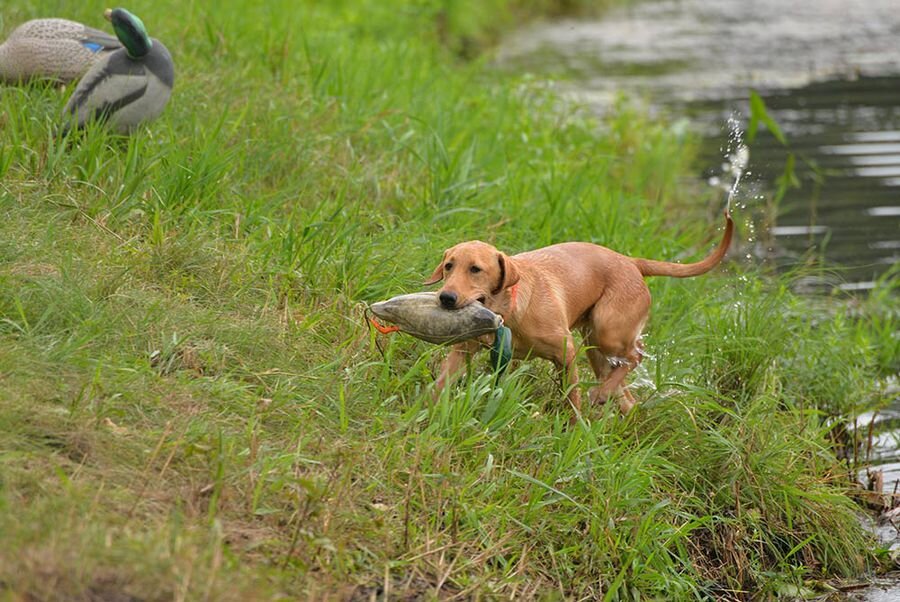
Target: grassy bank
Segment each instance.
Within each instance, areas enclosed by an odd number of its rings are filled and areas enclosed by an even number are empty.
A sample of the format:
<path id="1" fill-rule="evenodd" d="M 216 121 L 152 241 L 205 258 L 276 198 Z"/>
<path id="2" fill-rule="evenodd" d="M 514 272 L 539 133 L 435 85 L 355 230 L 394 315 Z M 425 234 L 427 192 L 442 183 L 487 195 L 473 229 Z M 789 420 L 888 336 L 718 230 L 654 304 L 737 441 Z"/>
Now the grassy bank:
<path id="1" fill-rule="evenodd" d="M 547 364 L 521 363 L 495 388 L 477 371 L 433 404 L 429 392 L 442 350 L 402 336 L 375 340 L 362 321 L 362 303 L 418 289 L 446 246 L 477 237 L 514 252 L 572 238 L 595 241 L 633 255 L 684 260 L 703 255 L 720 226 L 719 199 L 699 199 L 690 185 L 691 140 L 680 130 L 648 120 L 625 105 L 600 124 L 563 105 L 542 85 L 492 72 L 483 59 L 465 62 L 443 42 L 483 28 L 436 17 L 455 4 L 391 2 L 182 2 L 141 0 L 129 5 L 176 57 L 176 92 L 162 120 L 127 140 L 94 129 L 71 141 L 54 138 L 55 122 L 68 92 L 46 84 L 0 90 L 0 593 L 11 599 L 253 600 L 437 596 L 529 598 L 684 599 L 782 591 L 810 579 L 857 575 L 872 566 L 873 557 L 847 493 L 846 472 L 829 448 L 820 410 L 842 415 L 879 403 L 876 382 L 897 368 L 896 319 L 888 288 L 857 304 L 814 303 L 792 295 L 788 286 L 739 260 L 700 280 L 652 280 L 655 307 L 646 339 L 649 356 L 635 377 L 639 409 L 623 420 L 610 408 L 598 408 L 574 427 Z M 102 27 L 100 6 L 12 0 L 3 7 L 3 35 L 26 18 L 60 14 Z"/>

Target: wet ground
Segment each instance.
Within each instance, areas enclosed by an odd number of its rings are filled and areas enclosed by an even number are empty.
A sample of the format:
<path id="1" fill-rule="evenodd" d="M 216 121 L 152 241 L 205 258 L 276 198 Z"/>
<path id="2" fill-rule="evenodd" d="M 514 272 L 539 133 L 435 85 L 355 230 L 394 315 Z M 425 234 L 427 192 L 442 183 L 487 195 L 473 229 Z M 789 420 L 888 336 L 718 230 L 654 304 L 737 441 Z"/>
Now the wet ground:
<path id="1" fill-rule="evenodd" d="M 562 88 L 601 114 L 622 91 L 645 98 L 653 110 L 690 117 L 692 126 L 706 138 L 701 175 L 707 179 L 718 175 L 728 137 L 726 118 L 737 113 L 747 123 L 749 89 L 758 90 L 788 139 L 790 149 L 797 157 L 797 174 L 804 187 L 789 192 L 778 207 L 773 243 L 755 251 L 785 267 L 805 263 L 810 257 L 824 257 L 835 270 L 807 281 L 813 289 L 865 290 L 900 259 L 900 4 L 895 0 L 753 0 L 649 0 L 612 12 L 599 21 L 567 20 L 538 24 L 521 31 L 504 42 L 497 60 L 504 67 L 555 79 Z M 771 184 L 784 168 L 787 151 L 774 137 L 763 133 L 752 146 L 748 183 Z M 752 204 L 760 191 L 747 185 L 744 200 Z"/>
<path id="2" fill-rule="evenodd" d="M 789 149 L 765 132 L 751 146 L 749 165 L 736 196 L 738 209 L 760 216 L 791 151 L 802 188 L 789 191 L 776 209 L 776 220 L 768 235 L 759 234 L 754 253 L 785 268 L 807 264 L 811 258 L 823 258 L 832 269 L 812 275 L 803 282 L 811 291 L 865 291 L 879 278 L 899 273 L 888 271 L 900 261 L 900 0 L 642 0 L 593 20 L 561 20 L 528 26 L 505 41 L 496 57 L 499 68 L 531 73 L 556 82 L 556 86 L 599 114 L 608 110 L 621 92 L 644 99 L 651 111 L 687 119 L 705 141 L 697 177 L 718 186 L 733 129 L 727 122 L 733 115 L 745 128 L 749 113 L 749 90 L 756 90 L 788 139 Z M 900 488 L 900 386 L 892 383 L 893 406 L 877 414 L 870 458 L 883 472 L 885 492 Z M 900 601 L 900 576 L 880 580 L 870 587 L 846 594 L 845 600 L 872 602 Z M 900 512 L 894 520 L 871 525 L 885 544 L 900 551 Z M 872 415 L 858 418 L 860 428 L 867 428 Z"/>

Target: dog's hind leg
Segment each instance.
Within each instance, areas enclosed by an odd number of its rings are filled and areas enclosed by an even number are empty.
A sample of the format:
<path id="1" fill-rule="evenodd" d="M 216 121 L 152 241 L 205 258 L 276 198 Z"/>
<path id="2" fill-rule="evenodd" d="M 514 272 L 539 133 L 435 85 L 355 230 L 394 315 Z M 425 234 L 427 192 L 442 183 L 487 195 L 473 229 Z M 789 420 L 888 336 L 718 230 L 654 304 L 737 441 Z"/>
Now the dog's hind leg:
<path id="1" fill-rule="evenodd" d="M 598 380 L 602 380 L 601 384 L 592 389 L 590 398 L 592 403 L 605 403 L 611 395 L 618 394 L 620 412 L 627 413 L 635 403 L 634 397 L 624 387 L 625 380 L 630 371 L 639 364 L 643 356 L 641 343 L 639 339 L 649 311 L 650 301 L 649 291 L 645 289 L 632 296 L 628 303 L 608 303 L 598 302 L 590 312 L 591 330 L 590 342 L 594 348 L 589 353 L 589 358 Z"/>
<path id="2" fill-rule="evenodd" d="M 593 347 L 587 347 L 586 353 L 595 376 L 598 383 L 604 382 L 607 378 L 612 369 L 607 357 L 597 349 Z M 599 388 L 599 383 L 598 386 L 592 387 L 590 391 L 590 399 L 592 403 L 595 401 L 596 393 Z M 588 334 L 585 338 L 589 344 L 592 336 Z"/>
<path id="3" fill-rule="evenodd" d="M 623 414 L 628 412 L 636 402 L 633 396 L 624 385 L 624 380 L 631 368 L 625 369 L 621 364 L 614 368 L 609 359 L 596 349 L 590 348 L 587 352 L 591 365 L 599 384 L 591 388 L 588 396 L 592 404 L 604 405 L 613 392 L 619 396 L 619 409 Z"/>
<path id="4" fill-rule="evenodd" d="M 591 390 L 591 403 L 605 403 L 613 393 L 619 394 L 619 409 L 623 414 L 628 413 L 635 404 L 635 400 L 631 393 L 624 387 L 624 382 L 628 374 L 637 364 L 627 360 L 622 360 L 622 363 L 612 369 L 608 376 L 601 385 Z"/>

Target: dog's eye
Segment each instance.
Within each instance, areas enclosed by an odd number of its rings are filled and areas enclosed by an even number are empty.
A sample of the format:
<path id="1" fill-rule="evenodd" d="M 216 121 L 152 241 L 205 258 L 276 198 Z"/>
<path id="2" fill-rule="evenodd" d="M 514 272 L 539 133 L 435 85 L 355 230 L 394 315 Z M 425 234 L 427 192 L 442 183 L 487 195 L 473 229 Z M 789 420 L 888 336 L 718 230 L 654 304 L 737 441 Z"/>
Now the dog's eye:
<path id="1" fill-rule="evenodd" d="M 452 269 L 453 265 L 453 264 L 449 262 L 445 264 L 444 268 L 446 271 L 450 271 Z"/>
<path id="2" fill-rule="evenodd" d="M 469 271 L 474 274 L 477 273 L 481 272 L 482 270 L 481 268 L 475 265 L 474 265 L 469 268 Z"/>

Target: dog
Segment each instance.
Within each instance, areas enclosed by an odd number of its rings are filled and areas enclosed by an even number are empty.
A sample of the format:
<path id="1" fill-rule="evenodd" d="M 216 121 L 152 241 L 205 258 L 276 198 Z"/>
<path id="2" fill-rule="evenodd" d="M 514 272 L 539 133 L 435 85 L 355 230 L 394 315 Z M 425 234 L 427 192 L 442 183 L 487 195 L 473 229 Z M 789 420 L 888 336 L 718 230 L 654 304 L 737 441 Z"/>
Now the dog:
<path id="1" fill-rule="evenodd" d="M 724 234 L 716 248 L 704 259 L 695 263 L 683 264 L 629 257 L 596 244 L 581 242 L 567 242 L 509 256 L 489 244 L 476 240 L 460 243 L 446 250 L 440 263 L 424 284 L 429 285 L 444 281 L 437 295 L 445 309 L 456 309 L 476 301 L 502 316 L 505 324 L 512 332 L 513 358 L 541 357 L 552 361 L 561 373 L 563 387 L 572 406 L 580 412 L 581 404 L 573 329 L 581 330 L 588 347 L 586 353 L 599 384 L 589 391 L 591 404 L 605 403 L 613 394 L 618 395 L 620 411 L 625 414 L 635 405 L 635 398 L 624 386 L 626 376 L 642 361 L 641 333 L 650 313 L 651 297 L 644 278 L 649 276 L 692 277 L 706 273 L 720 263 L 730 246 L 734 227 L 732 219 L 726 209 Z M 454 345 L 443 363 L 435 385 L 435 396 L 464 368 L 468 357 L 490 342 L 481 338 Z"/>

